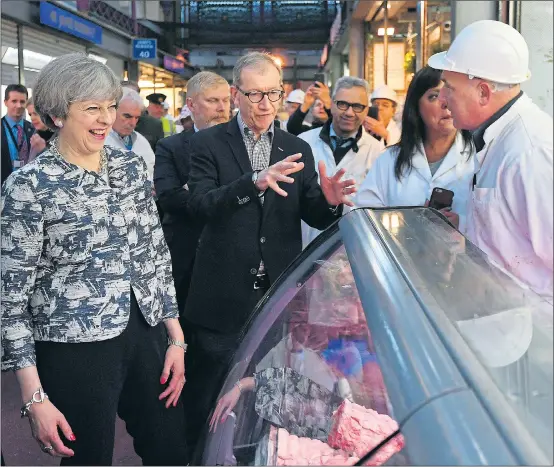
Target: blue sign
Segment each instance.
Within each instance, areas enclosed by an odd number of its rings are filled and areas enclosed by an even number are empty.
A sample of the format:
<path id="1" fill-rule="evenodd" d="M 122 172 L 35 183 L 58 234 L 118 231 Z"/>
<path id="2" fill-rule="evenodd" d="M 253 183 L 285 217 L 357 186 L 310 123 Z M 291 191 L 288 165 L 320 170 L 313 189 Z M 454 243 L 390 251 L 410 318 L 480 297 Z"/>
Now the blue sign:
<path id="1" fill-rule="evenodd" d="M 54 28 L 71 35 L 94 43 L 100 45 L 102 44 L 102 33 L 103 31 L 101 27 L 93 23 L 45 1 L 40 1 L 40 22 L 45 25 Z"/>
<path id="2" fill-rule="evenodd" d="M 132 39 L 132 56 L 133 60 L 138 60 L 153 59 L 157 58 L 157 39 Z"/>

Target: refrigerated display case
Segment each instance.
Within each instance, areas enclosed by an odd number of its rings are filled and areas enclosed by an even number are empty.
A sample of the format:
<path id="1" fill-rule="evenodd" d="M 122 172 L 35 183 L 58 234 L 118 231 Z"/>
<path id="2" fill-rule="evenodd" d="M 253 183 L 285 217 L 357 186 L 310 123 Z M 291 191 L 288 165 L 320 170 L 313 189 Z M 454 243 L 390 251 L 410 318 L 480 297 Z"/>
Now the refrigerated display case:
<path id="1" fill-rule="evenodd" d="M 348 213 L 315 240 L 280 277 L 257 306 L 244 331 L 240 347 L 233 358 L 195 459 L 205 465 L 353 465 L 359 462 L 369 465 L 553 465 L 553 346 L 552 305 L 519 284 L 495 266 L 436 211 L 426 208 L 376 209 L 358 209 Z"/>

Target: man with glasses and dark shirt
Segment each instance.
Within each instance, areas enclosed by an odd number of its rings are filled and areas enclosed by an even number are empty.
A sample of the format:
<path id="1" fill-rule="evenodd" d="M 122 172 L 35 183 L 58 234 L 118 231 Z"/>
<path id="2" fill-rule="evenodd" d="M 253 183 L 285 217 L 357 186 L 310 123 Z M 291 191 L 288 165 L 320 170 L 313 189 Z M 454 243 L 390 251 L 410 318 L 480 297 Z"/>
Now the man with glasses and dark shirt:
<path id="1" fill-rule="evenodd" d="M 299 137 L 307 142 L 311 148 L 317 165 L 322 160 L 331 174 L 344 169 L 347 177 L 355 180 L 358 185 L 362 183 L 373 163 L 381 153 L 382 148 L 378 140 L 365 131 L 362 125 L 368 113 L 369 95 L 369 86 L 365 80 L 355 77 L 342 77 L 336 82 L 331 104 L 331 118 L 321 127 L 302 133 Z M 311 227 L 303 221 L 302 226 L 302 239 L 304 248 L 320 233 L 319 229 Z"/>
<path id="2" fill-rule="evenodd" d="M 229 122 L 196 133 L 189 139 L 191 158 L 189 211 L 205 223 L 198 248 L 184 314 L 191 339 L 186 367 L 189 392 L 199 395 L 191 404 L 191 412 L 186 420 L 194 434 L 200 432 L 212 407 L 216 389 L 238 344 L 241 330 L 258 302 L 272 284 L 302 249 L 301 221 L 323 230 L 341 215 L 343 204 L 352 204 L 347 196 L 354 192 L 353 180 L 342 180 L 343 171 L 329 178 L 323 164 L 319 167 L 322 182 L 318 184 L 311 147 L 300 139 L 275 127 L 274 120 L 283 98 L 281 69 L 269 55 L 255 52 L 239 58 L 233 72 L 232 98 L 239 109 L 238 115 Z M 188 439 L 192 446 L 197 439 Z"/>

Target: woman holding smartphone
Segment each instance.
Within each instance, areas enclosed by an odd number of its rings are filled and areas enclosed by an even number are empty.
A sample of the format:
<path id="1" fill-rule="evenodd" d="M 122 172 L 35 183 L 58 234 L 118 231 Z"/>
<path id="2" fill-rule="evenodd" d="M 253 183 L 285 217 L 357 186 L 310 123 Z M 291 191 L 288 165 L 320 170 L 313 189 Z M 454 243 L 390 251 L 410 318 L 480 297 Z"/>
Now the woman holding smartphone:
<path id="1" fill-rule="evenodd" d="M 433 189 L 437 187 L 455 192 L 452 207 L 442 210 L 452 223 L 463 231 L 465 224 L 465 207 L 470 188 L 470 182 L 474 172 L 474 156 L 475 152 L 470 133 L 466 131 L 458 131 L 454 128 L 450 112 L 438 99 L 439 92 L 443 84 L 441 80 L 441 72 L 427 66 L 416 73 L 408 89 L 402 117 L 402 129 L 400 141 L 386 150 L 374 163 L 353 201 L 359 207 L 382 207 L 426 205 L 430 199 Z"/>

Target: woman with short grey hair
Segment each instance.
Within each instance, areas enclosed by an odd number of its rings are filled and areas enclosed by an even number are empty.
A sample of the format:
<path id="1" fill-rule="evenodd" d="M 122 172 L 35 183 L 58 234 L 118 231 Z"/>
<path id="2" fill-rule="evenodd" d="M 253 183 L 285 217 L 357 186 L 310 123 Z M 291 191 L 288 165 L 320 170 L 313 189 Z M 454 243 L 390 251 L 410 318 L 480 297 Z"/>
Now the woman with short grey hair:
<path id="1" fill-rule="evenodd" d="M 22 415 L 29 418 L 33 435 L 45 453 L 63 458 L 62 465 L 110 465 L 112 461 L 116 414 L 124 420 L 144 465 L 183 465 L 187 463 L 183 414 L 179 399 L 184 382 L 184 356 L 186 346 L 179 322 L 169 255 L 158 217 L 144 160 L 130 151 L 123 151 L 105 145 L 105 139 L 112 127 L 121 90 L 119 81 L 108 67 L 81 54 L 68 54 L 53 60 L 39 74 L 34 91 L 35 107 L 45 124 L 58 130 L 58 135 L 36 159 L 10 176 L 2 186 L 2 290 L 1 295 L 2 369 L 16 372 L 23 402 Z"/>

